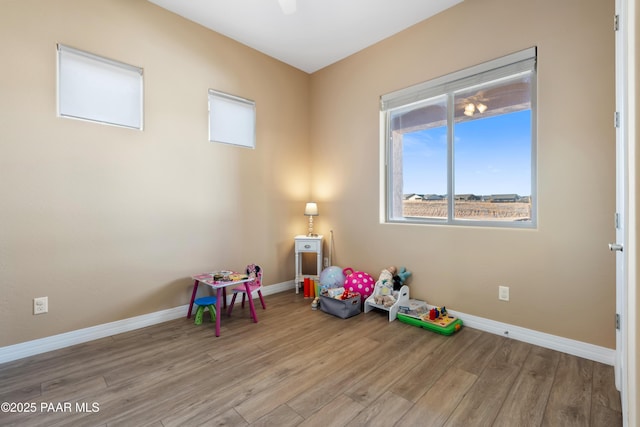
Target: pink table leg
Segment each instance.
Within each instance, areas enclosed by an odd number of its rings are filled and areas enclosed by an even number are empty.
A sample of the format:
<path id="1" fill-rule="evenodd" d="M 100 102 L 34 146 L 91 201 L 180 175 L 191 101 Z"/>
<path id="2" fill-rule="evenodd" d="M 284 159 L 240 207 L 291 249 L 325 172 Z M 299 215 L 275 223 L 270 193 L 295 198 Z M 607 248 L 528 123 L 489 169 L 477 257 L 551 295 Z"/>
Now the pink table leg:
<path id="1" fill-rule="evenodd" d="M 249 282 L 245 282 L 245 286 L 247 295 L 249 302 L 250 310 L 253 321 L 256 323 L 258 322 L 257 315 L 253 301 L 250 285 L 251 281 L 247 281 Z"/>
<path id="2" fill-rule="evenodd" d="M 191 298 L 187 315 L 187 319 L 190 319 L 194 302 L 198 287 L 199 283 L 199 281 L 197 280 L 195 280 Z"/>
<path id="3" fill-rule="evenodd" d="M 216 337 L 220 337 L 220 333 L 221 311 L 221 301 L 223 292 L 223 288 L 218 287 L 217 290 L 216 312 Z"/>

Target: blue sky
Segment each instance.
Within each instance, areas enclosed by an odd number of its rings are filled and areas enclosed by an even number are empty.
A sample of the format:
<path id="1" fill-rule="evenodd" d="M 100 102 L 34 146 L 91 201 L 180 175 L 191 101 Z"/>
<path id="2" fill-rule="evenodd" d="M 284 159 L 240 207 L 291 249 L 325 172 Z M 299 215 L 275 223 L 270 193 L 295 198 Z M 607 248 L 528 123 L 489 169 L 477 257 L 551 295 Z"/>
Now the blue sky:
<path id="1" fill-rule="evenodd" d="M 523 111 L 463 122 L 454 127 L 455 152 L 455 193 L 480 195 L 516 193 L 522 196 L 531 195 L 531 183 L 530 110 Z M 405 134 L 403 138 L 403 193 L 434 194 L 447 194 L 446 160 L 447 156 L 447 136 L 445 126 L 412 133 Z"/>

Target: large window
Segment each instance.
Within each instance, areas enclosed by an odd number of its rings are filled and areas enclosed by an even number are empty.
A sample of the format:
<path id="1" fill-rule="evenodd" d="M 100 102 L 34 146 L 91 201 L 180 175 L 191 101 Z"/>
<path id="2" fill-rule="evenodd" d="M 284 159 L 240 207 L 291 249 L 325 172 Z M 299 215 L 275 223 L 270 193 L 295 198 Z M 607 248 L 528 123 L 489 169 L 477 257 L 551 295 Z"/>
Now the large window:
<path id="1" fill-rule="evenodd" d="M 386 179 L 385 218 L 386 222 L 407 222 L 522 227 L 536 227 L 536 157 L 535 153 L 536 105 L 536 48 L 526 50 L 383 96 L 381 100 L 383 123 L 385 160 L 384 165 Z"/>

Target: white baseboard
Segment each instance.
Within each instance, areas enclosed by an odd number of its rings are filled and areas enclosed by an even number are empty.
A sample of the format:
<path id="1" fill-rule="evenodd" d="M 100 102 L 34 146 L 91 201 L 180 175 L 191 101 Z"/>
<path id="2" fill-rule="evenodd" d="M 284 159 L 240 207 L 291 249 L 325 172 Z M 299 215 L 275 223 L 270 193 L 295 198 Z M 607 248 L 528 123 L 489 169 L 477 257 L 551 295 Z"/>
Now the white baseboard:
<path id="1" fill-rule="evenodd" d="M 189 305 L 182 306 L 134 317 L 81 329 L 21 343 L 0 348 L 0 363 L 3 363 L 62 348 L 130 331 L 185 316 Z"/>
<path id="2" fill-rule="evenodd" d="M 294 280 L 290 280 L 290 281 L 283 282 L 276 284 L 270 285 L 263 288 L 263 295 L 268 295 L 278 293 L 289 290 L 294 289 Z"/>
<path id="3" fill-rule="evenodd" d="M 0 348 L 0 364 L 42 353 L 130 331 L 179 318 L 185 316 L 188 309 L 188 304 L 178 307 L 95 326 Z M 458 312 L 449 312 L 463 320 L 464 326 L 511 338 L 609 365 L 614 365 L 615 357 L 615 350 L 535 331 Z M 285 291 L 289 291 L 294 288 L 294 280 L 271 285 L 263 287 L 263 295 L 269 295 Z"/>
<path id="4" fill-rule="evenodd" d="M 465 326 L 490 333 L 507 337 L 539 346 L 577 356 L 586 359 L 614 366 L 616 350 L 541 332 L 483 318 L 458 312 L 452 310 L 448 310 L 451 314 L 460 318 L 463 322 Z"/>
<path id="5" fill-rule="evenodd" d="M 31 356 L 114 335 L 172 320 L 185 316 L 188 309 L 188 304 L 182 306 L 99 325 L 81 329 L 4 347 L 0 347 L 0 364 Z M 268 295 L 292 289 L 294 285 L 294 280 L 263 287 L 263 295 Z M 228 302 L 232 296 L 227 297 Z"/>

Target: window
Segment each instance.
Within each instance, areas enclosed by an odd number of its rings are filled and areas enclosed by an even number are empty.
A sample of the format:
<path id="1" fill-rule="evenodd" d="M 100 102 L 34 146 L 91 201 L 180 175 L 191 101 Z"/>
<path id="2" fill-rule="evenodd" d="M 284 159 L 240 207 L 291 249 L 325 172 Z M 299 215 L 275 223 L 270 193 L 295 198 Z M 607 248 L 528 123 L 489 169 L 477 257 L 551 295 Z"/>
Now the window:
<path id="1" fill-rule="evenodd" d="M 237 145 L 250 148 L 255 148 L 255 102 L 244 98 L 209 89 L 208 93 L 209 107 L 209 141 Z"/>
<path id="2" fill-rule="evenodd" d="M 58 94 L 58 112 L 59 116 L 142 130 L 143 126 L 143 69 L 63 45 L 58 43 L 57 47 L 58 59 L 58 80 L 57 84 Z"/>
<path id="3" fill-rule="evenodd" d="M 384 168 L 386 190 L 385 207 L 385 222 L 434 223 L 457 225 L 478 225 L 534 228 L 536 224 L 536 170 L 535 141 L 536 47 L 526 50 L 380 97 L 385 157 Z"/>

